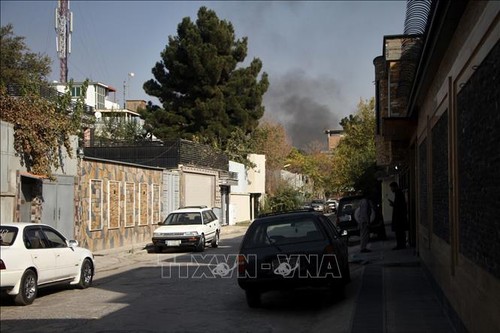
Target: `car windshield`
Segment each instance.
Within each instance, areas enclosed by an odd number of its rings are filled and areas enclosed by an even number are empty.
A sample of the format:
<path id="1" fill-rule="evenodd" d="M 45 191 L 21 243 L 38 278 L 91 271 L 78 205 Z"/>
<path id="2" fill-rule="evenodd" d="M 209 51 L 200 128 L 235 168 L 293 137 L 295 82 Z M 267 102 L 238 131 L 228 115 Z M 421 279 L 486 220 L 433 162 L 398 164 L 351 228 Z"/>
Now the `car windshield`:
<path id="1" fill-rule="evenodd" d="M 270 245 L 282 245 L 316 241 L 324 239 L 324 236 L 312 218 L 308 217 L 301 217 L 299 218 L 275 221 L 258 225 L 249 236 L 246 241 L 244 247 L 249 248 L 262 247 L 266 247 Z"/>
<path id="2" fill-rule="evenodd" d="M 164 225 L 197 225 L 202 224 L 202 220 L 201 213 L 197 212 L 186 212 L 184 213 L 173 213 L 169 214 L 163 223 L 160 224 Z"/>
<path id="3" fill-rule="evenodd" d="M 18 228 L 17 227 L 5 226 L 0 226 L 0 245 L 3 246 L 10 246 L 13 244 L 18 232 Z"/>
<path id="4" fill-rule="evenodd" d="M 312 204 L 323 204 L 325 203 L 321 200 L 314 200 L 313 199 Z"/>

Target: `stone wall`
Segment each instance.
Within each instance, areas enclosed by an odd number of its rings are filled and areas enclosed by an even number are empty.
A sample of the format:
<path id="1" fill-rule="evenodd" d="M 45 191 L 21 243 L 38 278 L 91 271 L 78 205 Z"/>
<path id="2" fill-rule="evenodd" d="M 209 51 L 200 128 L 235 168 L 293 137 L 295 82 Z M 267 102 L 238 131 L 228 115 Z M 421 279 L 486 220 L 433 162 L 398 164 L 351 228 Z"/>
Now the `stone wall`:
<path id="1" fill-rule="evenodd" d="M 81 245 L 94 251 L 130 245 L 150 241 L 154 229 L 160 220 L 162 177 L 162 169 L 139 166 L 86 158 L 81 161 L 81 172 L 78 192 L 80 205 L 77 209 L 77 239 Z"/>

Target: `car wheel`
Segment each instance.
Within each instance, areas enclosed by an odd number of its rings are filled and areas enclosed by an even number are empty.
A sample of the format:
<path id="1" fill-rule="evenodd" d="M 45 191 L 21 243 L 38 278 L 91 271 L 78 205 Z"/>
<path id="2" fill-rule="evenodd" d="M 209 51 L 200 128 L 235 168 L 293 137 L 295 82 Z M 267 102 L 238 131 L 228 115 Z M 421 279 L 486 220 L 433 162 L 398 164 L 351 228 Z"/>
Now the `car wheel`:
<path id="1" fill-rule="evenodd" d="M 217 231 L 211 243 L 211 247 L 213 248 L 217 248 L 219 244 L 220 239 L 219 232 Z"/>
<path id="2" fill-rule="evenodd" d="M 80 280 L 78 284 L 78 288 L 83 289 L 88 288 L 92 283 L 94 270 L 91 262 L 89 259 L 85 259 L 82 264 L 81 269 Z"/>
<path id="3" fill-rule="evenodd" d="M 248 306 L 252 308 L 256 308 L 261 306 L 261 294 L 259 291 L 253 290 L 246 290 L 245 293 Z"/>
<path id="4" fill-rule="evenodd" d="M 36 297 L 38 289 L 37 284 L 37 275 L 33 270 L 29 269 L 24 272 L 24 273 L 21 279 L 21 283 L 19 293 L 15 296 L 14 301 L 17 305 L 28 305 L 32 303 Z"/>
<path id="5" fill-rule="evenodd" d="M 205 236 L 202 234 L 199 241 L 198 245 L 196 247 L 196 251 L 199 252 L 203 252 L 205 248 Z"/>

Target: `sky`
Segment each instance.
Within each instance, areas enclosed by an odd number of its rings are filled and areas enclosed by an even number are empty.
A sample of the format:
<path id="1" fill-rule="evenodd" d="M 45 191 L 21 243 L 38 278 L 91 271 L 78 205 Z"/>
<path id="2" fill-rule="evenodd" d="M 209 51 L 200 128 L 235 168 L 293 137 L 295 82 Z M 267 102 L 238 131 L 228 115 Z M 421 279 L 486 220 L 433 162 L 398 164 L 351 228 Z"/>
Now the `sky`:
<path id="1" fill-rule="evenodd" d="M 152 78 L 151 69 L 160 59 L 160 53 L 168 45 L 168 36 L 176 36 L 177 26 L 185 16 L 195 21 L 200 6 L 214 10 L 219 18 L 232 22 L 237 38 L 248 37 L 248 54 L 243 65 L 248 65 L 253 58 L 261 59 L 264 71 L 269 75 L 270 87 L 264 96 L 265 118 L 283 124 L 295 147 L 304 148 L 316 141 L 326 145 L 325 129 L 340 129 L 339 121 L 344 117 L 355 112 L 360 99 L 370 99 L 374 94 L 374 72 L 373 59 L 382 54 L 383 36 L 403 34 L 406 1 L 219 1 L 215 2 L 195 1 L 70 1 L 70 9 L 73 13 L 72 51 L 68 60 L 68 78 L 78 82 L 87 78 L 113 87 L 118 91 L 110 96 L 110 100 L 123 104 L 125 83 L 125 99 L 141 99 L 158 104 L 158 100 L 143 91 L 143 83 Z M 36 1 L 0 0 L 1 26 L 12 23 L 16 35 L 25 37 L 25 41 L 31 51 L 48 55 L 54 62 L 49 80 L 59 80 L 59 60 L 56 53 L 55 12 L 57 1 Z"/>

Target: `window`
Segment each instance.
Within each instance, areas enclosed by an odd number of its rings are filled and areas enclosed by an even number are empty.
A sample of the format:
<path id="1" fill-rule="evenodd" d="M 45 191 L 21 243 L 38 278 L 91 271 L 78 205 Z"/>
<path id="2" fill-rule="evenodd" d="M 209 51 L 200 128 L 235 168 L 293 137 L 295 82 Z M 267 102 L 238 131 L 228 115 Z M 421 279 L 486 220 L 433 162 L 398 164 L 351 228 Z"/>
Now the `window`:
<path id="1" fill-rule="evenodd" d="M 23 239 L 25 244 L 26 249 L 34 249 L 47 248 L 48 246 L 46 243 L 44 236 L 40 228 L 41 227 L 29 227 L 31 228 L 26 228 L 24 231 L 24 235 Z"/>
<path id="2" fill-rule="evenodd" d="M 208 223 L 212 222 L 213 220 L 212 216 L 209 213 L 209 211 L 203 211 L 203 220 L 205 224 Z"/>
<path id="3" fill-rule="evenodd" d="M 81 87 L 72 87 L 71 90 L 71 96 L 74 97 L 80 97 L 81 95 Z"/>
<path id="4" fill-rule="evenodd" d="M 14 227 L 4 226 L 2 226 L 0 230 L 0 245 L 3 246 L 11 246 L 16 238 L 18 232 L 18 228 Z"/>
<path id="5" fill-rule="evenodd" d="M 47 239 L 48 247 L 55 248 L 60 248 L 67 247 L 66 241 L 65 241 L 64 237 L 63 237 L 54 230 L 45 227 L 44 226 L 43 231 Z"/>

